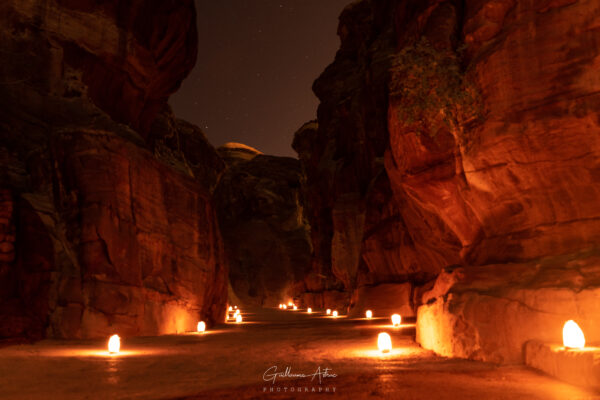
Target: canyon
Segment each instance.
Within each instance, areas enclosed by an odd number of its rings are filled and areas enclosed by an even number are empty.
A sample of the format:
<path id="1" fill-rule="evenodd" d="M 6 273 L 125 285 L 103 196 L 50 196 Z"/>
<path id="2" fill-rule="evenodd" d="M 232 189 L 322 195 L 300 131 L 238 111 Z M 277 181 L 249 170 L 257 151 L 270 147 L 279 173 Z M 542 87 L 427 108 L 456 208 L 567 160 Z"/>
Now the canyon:
<path id="1" fill-rule="evenodd" d="M 370 308 L 385 316 L 396 312 L 415 320 L 415 339 L 425 354 L 502 364 L 524 364 L 524 349 L 528 342 L 561 343 L 563 322 L 576 319 L 590 344 L 600 342 L 597 306 L 600 293 L 600 91 L 600 3 L 593 0 L 360 0 L 346 6 L 339 19 L 340 47 L 334 60 L 314 82 L 313 90 L 320 102 L 316 119 L 299 127 L 291 144 L 299 159 L 268 155 L 246 145 L 232 142 L 215 149 L 199 127 L 177 118 L 167 102 L 198 61 L 195 2 L 140 0 L 128 2 L 7 0 L 0 5 L 0 137 L 0 344 L 46 339 L 99 339 L 117 332 L 132 337 L 192 332 L 200 319 L 213 328 L 225 323 L 229 304 L 269 308 L 290 301 L 303 308 L 337 309 L 350 318 L 362 318 Z"/>

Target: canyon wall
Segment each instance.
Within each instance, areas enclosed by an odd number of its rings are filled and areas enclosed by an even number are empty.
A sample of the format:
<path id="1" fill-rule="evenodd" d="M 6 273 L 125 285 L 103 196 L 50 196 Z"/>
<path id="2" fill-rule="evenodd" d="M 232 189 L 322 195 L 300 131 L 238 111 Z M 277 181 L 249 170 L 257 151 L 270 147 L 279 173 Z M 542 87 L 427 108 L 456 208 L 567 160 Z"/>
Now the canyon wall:
<path id="1" fill-rule="evenodd" d="M 337 281 L 349 297 L 350 312 L 359 313 L 379 301 L 376 288 L 384 284 L 395 284 L 398 295 L 393 297 L 418 314 L 417 338 L 423 346 L 444 355 L 498 362 L 521 362 L 523 344 L 530 339 L 561 342 L 562 323 L 570 318 L 579 321 L 591 341 L 600 341 L 600 326 L 593 317 L 598 289 L 597 243 L 600 238 L 600 206 L 596 200 L 600 185 L 598 173 L 600 82 L 597 72 L 600 46 L 600 4 L 591 0 L 540 1 L 528 0 L 417 1 L 405 0 L 364 0 L 348 6 L 340 18 L 339 33 L 342 43 L 335 60 L 313 85 L 320 102 L 317 124 L 299 131 L 294 142 L 307 175 L 306 206 L 313 231 L 313 271 L 321 278 L 319 290 L 325 289 L 325 280 Z"/>
<path id="2" fill-rule="evenodd" d="M 168 99 L 194 65 L 197 52 L 194 2 L 138 0 L 124 5 L 117 1 L 10 1 L 0 4 L 0 51 L 3 56 L 0 80 L 0 338 L 31 338 L 53 337 L 76 338 L 105 337 L 110 334 L 149 335 L 193 330 L 199 318 L 213 324 L 223 320 L 227 299 L 227 274 L 223 245 L 210 195 L 225 165 L 199 129 L 175 118 L 167 105 Z"/>
<path id="3" fill-rule="evenodd" d="M 309 271 L 311 250 L 308 225 L 304 218 L 300 187 L 302 178 L 299 160 L 286 157 L 267 156 L 252 148 L 239 144 L 228 144 L 217 149 L 228 164 L 215 190 L 214 197 L 228 260 L 230 283 L 235 294 L 243 303 L 273 307 L 289 299 L 293 292 L 292 282 L 301 281 Z"/>

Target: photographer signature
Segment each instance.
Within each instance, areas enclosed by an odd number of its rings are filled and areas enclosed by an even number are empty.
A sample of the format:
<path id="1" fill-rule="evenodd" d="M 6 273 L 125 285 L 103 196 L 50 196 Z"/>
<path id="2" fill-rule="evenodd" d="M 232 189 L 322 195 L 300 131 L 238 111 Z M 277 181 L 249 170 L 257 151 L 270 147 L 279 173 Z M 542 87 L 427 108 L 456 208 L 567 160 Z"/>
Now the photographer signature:
<path id="1" fill-rule="evenodd" d="M 322 383 L 322 379 L 327 378 L 333 378 L 337 377 L 337 374 L 334 374 L 330 368 L 326 368 L 322 369 L 319 365 L 314 373 L 309 374 L 299 373 L 292 373 L 291 367 L 287 366 L 283 372 L 277 372 L 277 366 L 272 366 L 265 371 L 263 375 L 263 380 L 269 382 L 275 383 L 278 378 L 311 378 L 311 381 L 318 377 L 320 385 Z"/>

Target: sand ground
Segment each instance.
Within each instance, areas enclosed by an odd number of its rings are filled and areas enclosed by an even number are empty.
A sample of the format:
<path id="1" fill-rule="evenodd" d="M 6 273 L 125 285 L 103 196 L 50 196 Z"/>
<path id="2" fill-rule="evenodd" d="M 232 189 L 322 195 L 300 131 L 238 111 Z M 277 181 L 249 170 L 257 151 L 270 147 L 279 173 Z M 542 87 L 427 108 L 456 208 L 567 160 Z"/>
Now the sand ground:
<path id="1" fill-rule="evenodd" d="M 414 327 L 409 321 L 400 328 L 391 328 L 387 318 L 370 320 L 325 317 L 322 313 L 313 313 L 260 309 L 244 313 L 245 324 L 223 324 L 204 334 L 187 334 L 140 338 L 123 338 L 122 354 L 110 357 L 105 350 L 106 341 L 44 341 L 33 344 L 0 348 L 0 399 L 230 399 L 373 399 L 512 399 L 600 399 L 600 394 L 564 383 L 522 366 L 500 366 L 478 362 L 442 358 L 420 348 L 414 341 Z M 376 349 L 377 334 L 384 331 L 391 333 L 394 349 L 391 354 L 383 356 Z M 303 374 L 307 377 L 276 376 L 275 382 L 267 381 L 275 372 L 284 373 L 288 366 L 290 374 Z"/>

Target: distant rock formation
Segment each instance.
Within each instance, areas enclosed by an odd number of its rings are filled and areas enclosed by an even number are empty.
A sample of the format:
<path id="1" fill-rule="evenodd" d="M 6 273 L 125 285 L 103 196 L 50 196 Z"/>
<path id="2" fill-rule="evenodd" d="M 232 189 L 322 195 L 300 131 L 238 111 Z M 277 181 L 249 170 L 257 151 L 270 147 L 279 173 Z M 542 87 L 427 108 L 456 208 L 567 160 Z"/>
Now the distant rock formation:
<path id="1" fill-rule="evenodd" d="M 292 284 L 301 280 L 310 269 L 310 256 L 311 252 L 308 225 L 304 218 L 300 186 L 303 179 L 299 161 L 291 158 L 268 156 L 251 147 L 236 143 L 229 143 L 217 149 L 228 165 L 219 182 L 214 194 L 214 202 L 216 206 L 230 269 L 229 278 L 235 294 L 245 303 L 269 306 L 275 306 L 293 293 Z"/>
<path id="2" fill-rule="evenodd" d="M 369 288 L 389 283 L 412 285 L 412 295 L 404 297 L 418 313 L 418 338 L 424 346 L 445 355 L 501 362 L 518 362 L 524 341 L 530 339 L 560 341 L 559 321 L 573 319 L 580 321 L 593 340 L 600 340 L 598 322 L 589 314 L 600 280 L 593 254 L 600 241 L 599 121 L 600 87 L 597 71 L 600 42 L 600 3 L 582 0 L 548 1 L 488 0 L 469 1 L 365 0 L 352 3 L 342 13 L 338 30 L 342 43 L 335 60 L 313 85 L 320 102 L 317 122 L 299 131 L 294 144 L 307 175 L 306 210 L 312 229 L 313 249 L 311 284 L 325 290 L 327 280 L 337 280 L 350 298 L 350 308 L 368 305 Z M 512 265 L 524 278 L 517 283 L 512 280 Z M 515 328 L 526 316 L 537 323 Z M 569 260 L 557 268 L 561 256 Z"/>
<path id="3" fill-rule="evenodd" d="M 81 338 L 102 337 L 115 333 L 123 335 L 148 335 L 192 330 L 199 319 L 212 323 L 223 320 L 227 295 L 226 267 L 223 246 L 210 194 L 225 164 L 196 127 L 174 118 L 166 101 L 194 65 L 197 52 L 194 1 L 169 2 L 148 0 L 124 4 L 118 1 L 97 2 L 60 0 L 27 2 L 8 0 L 0 4 L 0 168 L 0 338 L 38 338 L 47 337 Z"/>
<path id="4" fill-rule="evenodd" d="M 256 149 L 246 145 L 239 143 L 229 142 L 216 149 L 218 153 L 227 165 L 233 165 L 242 162 L 249 161 L 258 155 L 262 155 L 263 153 Z"/>

